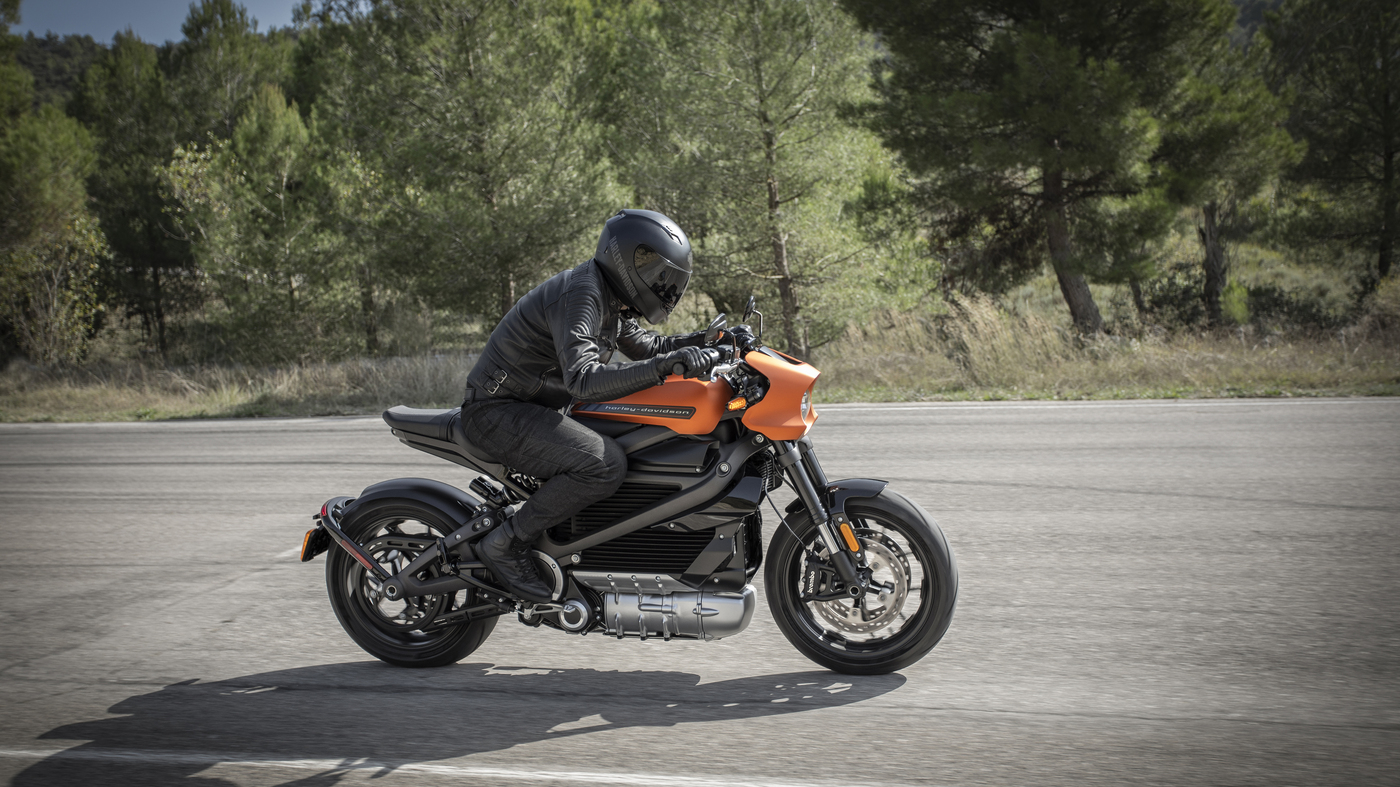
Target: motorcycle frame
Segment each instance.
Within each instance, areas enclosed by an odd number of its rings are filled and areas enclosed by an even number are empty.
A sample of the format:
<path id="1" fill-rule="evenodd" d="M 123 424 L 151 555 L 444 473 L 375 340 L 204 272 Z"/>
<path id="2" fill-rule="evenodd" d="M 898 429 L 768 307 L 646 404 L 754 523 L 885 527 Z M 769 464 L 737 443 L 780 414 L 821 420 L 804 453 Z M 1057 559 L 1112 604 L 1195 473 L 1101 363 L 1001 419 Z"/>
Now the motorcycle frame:
<path id="1" fill-rule="evenodd" d="M 536 542 L 536 548 L 559 565 L 569 566 L 578 553 L 641 529 L 663 524 L 691 532 L 712 530 L 712 538 L 687 571 L 674 578 L 700 591 L 738 591 L 746 583 L 745 565 L 723 567 L 737 551 L 736 536 L 742 519 L 758 510 L 768 492 L 763 478 L 746 469 L 749 458 L 769 450 L 798 496 L 786 508 L 787 515 L 806 507 L 843 581 L 856 587 L 862 584 L 857 561 L 845 550 L 831 523 L 844 520 L 847 500 L 879 495 L 887 482 L 871 479 L 827 480 L 808 436 L 796 441 L 771 441 L 761 434 L 742 431 L 735 441 L 718 443 L 718 450 L 699 475 L 629 470 L 625 480 L 646 483 L 670 483 L 679 487 L 676 492 L 588 535 L 568 541 L 556 541 L 548 532 Z M 359 498 L 339 497 L 328 501 L 317 518 L 321 527 L 382 583 L 390 599 L 457 591 L 472 587 L 499 596 L 506 592 L 471 576 L 471 569 L 482 568 L 470 546 L 500 520 L 500 513 L 479 498 L 452 485 L 419 477 L 386 480 L 366 488 Z M 425 550 L 402 571 L 392 575 L 340 529 L 339 522 L 363 505 L 385 499 L 408 499 L 433 509 L 453 530 L 440 544 Z M 407 445 L 484 474 L 526 499 L 533 491 L 507 478 L 504 467 L 475 456 L 456 443 L 397 430 L 392 433 Z M 453 574 L 421 580 L 415 576 L 425 567 L 445 560 L 442 547 L 447 547 L 446 560 L 454 566 Z M 647 441 L 638 450 L 660 441 Z"/>

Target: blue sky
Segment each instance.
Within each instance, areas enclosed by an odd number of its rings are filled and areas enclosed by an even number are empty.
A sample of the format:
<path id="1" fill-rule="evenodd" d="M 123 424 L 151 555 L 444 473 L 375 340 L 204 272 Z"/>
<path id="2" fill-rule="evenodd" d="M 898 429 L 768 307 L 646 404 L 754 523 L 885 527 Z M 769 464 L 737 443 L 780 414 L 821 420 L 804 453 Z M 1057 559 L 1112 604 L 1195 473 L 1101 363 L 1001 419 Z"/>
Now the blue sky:
<path id="1" fill-rule="evenodd" d="M 11 28 L 11 33 L 24 34 L 32 30 L 38 36 L 50 30 L 59 34 L 88 34 L 100 42 L 109 43 L 115 33 L 129 27 L 144 40 L 157 44 L 182 38 L 180 27 L 188 13 L 191 0 L 21 0 L 21 23 Z M 285 27 L 291 24 L 291 10 L 297 0 L 240 0 L 252 16 L 258 20 L 258 29 L 263 32 L 272 27 Z"/>

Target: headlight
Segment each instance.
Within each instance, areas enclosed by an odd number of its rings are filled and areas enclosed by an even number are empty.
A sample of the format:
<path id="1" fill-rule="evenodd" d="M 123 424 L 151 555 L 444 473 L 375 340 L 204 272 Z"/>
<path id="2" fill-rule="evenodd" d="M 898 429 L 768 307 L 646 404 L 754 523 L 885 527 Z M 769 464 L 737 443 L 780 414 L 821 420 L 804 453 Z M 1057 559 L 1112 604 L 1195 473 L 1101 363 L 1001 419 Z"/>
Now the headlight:
<path id="1" fill-rule="evenodd" d="M 803 395 L 801 401 L 800 410 L 802 419 L 805 420 L 808 416 L 811 409 L 811 391 L 809 388 Z"/>

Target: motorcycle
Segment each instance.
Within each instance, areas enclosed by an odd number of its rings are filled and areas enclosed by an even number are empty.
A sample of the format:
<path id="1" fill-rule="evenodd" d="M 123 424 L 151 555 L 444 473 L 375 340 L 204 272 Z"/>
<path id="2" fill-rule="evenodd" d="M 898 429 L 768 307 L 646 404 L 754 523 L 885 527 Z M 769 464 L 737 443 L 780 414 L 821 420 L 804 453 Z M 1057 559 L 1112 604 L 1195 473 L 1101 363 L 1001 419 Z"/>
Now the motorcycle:
<path id="1" fill-rule="evenodd" d="M 721 313 L 703 337 L 714 368 L 688 377 L 679 363 L 663 384 L 613 401 L 573 404 L 571 417 L 618 442 L 629 459 L 626 479 L 616 493 L 540 535 L 531 554 L 553 595 L 547 604 L 514 598 L 475 555 L 475 544 L 525 502 L 542 483 L 500 463 L 464 430 L 459 408 L 431 410 L 392 407 L 382 416 L 400 442 L 479 473 L 465 490 L 433 480 L 406 478 L 375 483 L 356 496 L 328 499 L 302 541 L 302 562 L 327 552 L 326 579 L 332 610 L 349 636 L 368 653 L 393 666 L 429 667 L 453 664 L 479 648 L 503 615 L 514 613 L 522 624 L 578 635 L 595 633 L 618 638 L 715 640 L 740 634 L 751 622 L 758 601 L 752 580 L 763 565 L 766 601 L 780 630 L 797 650 L 823 667 L 849 674 L 883 674 L 910 666 L 932 650 L 950 626 L 958 587 L 956 562 L 941 530 L 921 507 L 876 479 L 827 480 L 808 435 L 818 417 L 810 397 L 819 372 L 811 365 L 762 344 L 762 316 L 750 297 L 743 319 L 758 318 L 757 333 L 745 324 L 730 332 Z M 766 502 L 776 517 L 765 555 L 762 508 Z M 772 494 L 785 484 L 796 496 L 780 512 Z"/>

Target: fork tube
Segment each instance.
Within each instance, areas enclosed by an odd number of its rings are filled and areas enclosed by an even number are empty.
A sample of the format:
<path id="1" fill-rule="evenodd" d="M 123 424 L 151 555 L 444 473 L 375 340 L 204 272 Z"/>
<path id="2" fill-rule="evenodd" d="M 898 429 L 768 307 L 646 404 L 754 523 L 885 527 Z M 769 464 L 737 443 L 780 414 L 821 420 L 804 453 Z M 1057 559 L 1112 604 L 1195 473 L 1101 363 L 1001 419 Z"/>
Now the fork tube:
<path id="1" fill-rule="evenodd" d="M 796 442 L 806 469 L 819 490 L 825 491 L 829 487 L 829 483 L 815 454 L 813 445 L 810 436 L 805 436 Z"/>
<path id="2" fill-rule="evenodd" d="M 842 547 L 831 527 L 829 515 L 808 473 L 808 469 L 797 444 L 785 441 L 777 443 L 778 451 L 777 462 L 785 470 L 799 497 L 811 514 L 819 535 L 830 556 L 832 563 L 844 582 L 851 585 L 859 585 L 859 579 L 849 553 Z"/>

